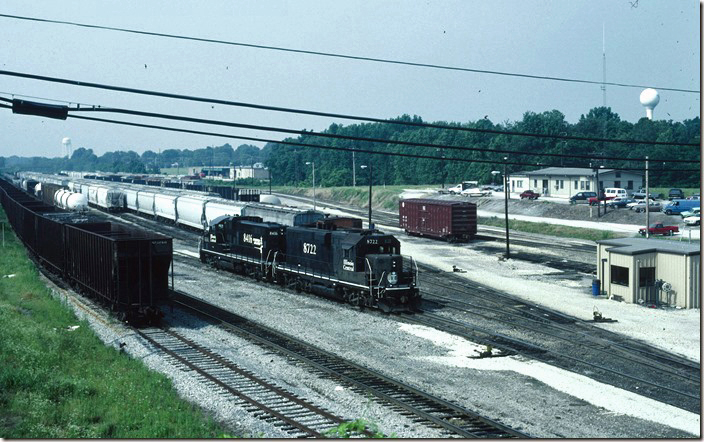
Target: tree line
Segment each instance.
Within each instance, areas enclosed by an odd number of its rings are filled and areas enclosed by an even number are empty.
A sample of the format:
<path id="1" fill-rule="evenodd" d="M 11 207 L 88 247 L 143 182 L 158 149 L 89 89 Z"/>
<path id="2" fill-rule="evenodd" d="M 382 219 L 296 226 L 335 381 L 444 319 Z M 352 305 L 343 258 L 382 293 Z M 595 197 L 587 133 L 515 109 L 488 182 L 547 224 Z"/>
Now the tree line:
<path id="1" fill-rule="evenodd" d="M 472 179 L 487 184 L 492 182 L 492 170 L 503 171 L 503 158 L 508 157 L 510 161 L 534 166 L 508 166 L 508 173 L 514 173 L 535 170 L 553 165 L 567 167 L 635 168 L 644 170 L 643 161 L 599 161 L 572 157 L 577 155 L 631 158 L 650 158 L 687 160 L 691 163 L 650 162 L 650 183 L 655 186 L 700 187 L 699 172 L 682 172 L 681 169 L 698 169 L 701 153 L 698 147 L 660 146 L 512 136 L 501 134 L 456 131 L 381 123 L 365 123 L 346 126 L 333 124 L 323 132 L 354 137 L 390 139 L 388 144 L 324 138 L 307 134 L 283 140 L 291 144 L 270 143 L 265 148 L 274 183 L 288 185 L 312 185 L 312 167 L 306 163 L 316 163 L 316 186 L 350 186 L 353 181 L 353 153 L 294 146 L 298 143 L 429 156 L 438 159 L 422 159 L 397 156 L 385 156 L 359 152 L 354 154 L 356 184 L 367 185 L 369 178 L 368 169 L 360 170 L 360 165 L 373 165 L 372 184 L 446 184 Z M 480 129 L 582 137 L 688 143 L 700 143 L 700 117 L 681 122 L 641 119 L 635 123 L 624 121 L 608 107 L 599 107 L 591 110 L 574 124 L 567 122 L 563 114 L 556 110 L 539 113 L 526 112 L 521 121 L 494 124 L 487 118 L 465 123 L 439 121 L 434 124 Z M 472 151 L 398 145 L 394 141 L 468 147 L 479 150 Z M 420 123 L 422 119 L 417 116 L 402 115 L 396 121 Z M 567 155 L 563 158 L 539 156 L 546 153 Z M 469 162 L 440 160 L 444 158 L 463 158 Z M 512 152 L 506 155 L 495 150 Z"/>
<path id="2" fill-rule="evenodd" d="M 85 171 L 124 172 L 137 174 L 160 173 L 162 168 L 173 168 L 182 169 L 182 173 L 186 173 L 187 168 L 203 166 L 251 165 L 265 160 L 262 149 L 252 145 L 240 145 L 235 149 L 229 144 L 192 150 L 186 149 L 169 149 L 159 152 L 148 150 L 140 155 L 133 151 L 110 151 L 98 157 L 90 148 L 80 147 L 73 152 L 70 158 L 21 157 L 13 156 L 6 158 L 0 157 L 0 167 L 16 170 L 28 170 L 47 173 L 56 173 L 63 170 L 68 171 Z"/>
<path id="3" fill-rule="evenodd" d="M 328 186 L 368 185 L 370 171 L 359 166 L 371 166 L 373 184 L 446 184 L 469 180 L 492 183 L 492 170 L 503 171 L 503 157 L 532 166 L 508 166 L 509 173 L 529 171 L 552 165 L 571 167 L 644 168 L 642 161 L 603 161 L 575 158 L 575 155 L 663 159 L 685 160 L 690 163 L 650 162 L 650 181 L 653 186 L 699 187 L 701 179 L 699 172 L 683 172 L 682 169 L 698 169 L 701 153 L 698 147 L 660 146 L 512 136 L 503 134 L 458 131 L 384 123 L 360 123 L 345 126 L 333 123 L 323 133 L 353 137 L 390 140 L 386 143 L 326 138 L 306 134 L 281 140 L 291 144 L 269 143 L 261 149 L 256 146 L 244 144 L 234 148 L 229 144 L 198 149 L 169 149 L 159 152 L 148 150 L 140 155 L 133 151 L 114 151 L 98 156 L 89 148 L 82 147 L 74 151 L 71 158 L 17 157 L 0 158 L 0 168 L 55 173 L 62 170 L 144 173 L 157 173 L 163 168 L 180 168 L 184 174 L 187 167 L 265 164 L 270 170 L 275 185 L 312 186 L 312 166 L 305 163 L 316 163 L 316 186 Z M 687 143 L 700 143 L 700 117 L 677 122 L 643 118 L 635 123 L 624 121 L 608 107 L 596 107 L 573 124 L 566 121 L 564 114 L 556 110 L 539 113 L 526 112 L 521 121 L 494 123 L 487 118 L 464 123 L 439 121 L 434 124 L 489 130 L 583 137 Z M 322 149 L 296 144 L 310 144 L 338 148 L 429 156 L 437 159 L 414 158 Z M 401 145 L 394 142 L 407 142 L 469 147 L 474 151 Z M 395 118 L 396 122 L 423 123 L 422 117 L 405 115 Z M 540 156 L 547 153 L 567 155 L 562 158 Z M 452 161 L 447 158 L 460 158 L 467 161 Z M 353 174 L 353 160 L 357 169 Z M 507 154 L 496 150 L 512 152 Z"/>

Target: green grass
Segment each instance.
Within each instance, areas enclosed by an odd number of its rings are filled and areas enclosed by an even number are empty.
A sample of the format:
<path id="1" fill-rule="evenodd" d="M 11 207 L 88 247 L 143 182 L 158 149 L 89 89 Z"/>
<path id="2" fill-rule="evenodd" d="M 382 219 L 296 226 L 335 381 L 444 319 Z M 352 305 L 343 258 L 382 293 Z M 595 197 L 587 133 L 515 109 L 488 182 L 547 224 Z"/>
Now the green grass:
<path id="1" fill-rule="evenodd" d="M 657 195 L 658 194 L 662 194 L 665 199 L 667 199 L 669 191 L 673 188 L 678 188 L 675 186 L 671 187 L 652 187 L 649 189 L 650 193 Z M 700 188 L 679 188 L 684 192 L 685 198 L 690 196 L 696 193 L 700 193 Z"/>
<path id="2" fill-rule="evenodd" d="M 39 278 L 37 268 L 28 260 L 24 247 L 5 225 L 5 248 L 0 241 L 0 373 L 0 438 L 206 438 L 227 436 L 224 429 L 199 409 L 178 397 L 169 379 L 163 375 L 149 370 L 141 363 L 103 344 L 92 332 L 87 322 L 78 320 L 73 313 L 50 295 L 50 291 Z M 72 332 L 66 328 L 74 325 L 81 326 Z M 17 275 L 11 278 L 2 277 L 9 274 Z"/>
<path id="3" fill-rule="evenodd" d="M 536 233 L 559 237 L 584 239 L 593 241 L 626 237 L 631 235 L 625 235 L 603 230 L 574 227 L 555 224 L 521 221 L 517 220 L 509 220 L 509 229 L 529 233 Z M 478 217 L 479 224 L 498 227 L 505 227 L 505 220 L 497 217 Z"/>

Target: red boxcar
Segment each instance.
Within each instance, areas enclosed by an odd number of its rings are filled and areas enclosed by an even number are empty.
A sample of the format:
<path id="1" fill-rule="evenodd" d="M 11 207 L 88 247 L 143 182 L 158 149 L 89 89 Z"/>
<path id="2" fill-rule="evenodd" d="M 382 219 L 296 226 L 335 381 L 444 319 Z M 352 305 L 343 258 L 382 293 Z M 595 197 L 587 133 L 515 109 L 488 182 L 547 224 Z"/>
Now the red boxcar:
<path id="1" fill-rule="evenodd" d="M 461 241 L 467 241 L 474 238 L 477 232 L 477 215 L 476 204 L 467 202 L 425 199 L 407 199 L 399 201 L 399 217 L 400 227 L 404 229 L 407 234 L 425 236 L 446 240 L 450 242 Z"/>

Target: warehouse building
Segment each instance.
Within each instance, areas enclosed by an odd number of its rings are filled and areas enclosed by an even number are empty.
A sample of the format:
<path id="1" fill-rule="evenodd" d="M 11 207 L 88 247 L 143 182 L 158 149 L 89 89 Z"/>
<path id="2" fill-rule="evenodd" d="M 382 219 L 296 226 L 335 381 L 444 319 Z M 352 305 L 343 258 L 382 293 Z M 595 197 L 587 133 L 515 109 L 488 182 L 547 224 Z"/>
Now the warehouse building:
<path id="1" fill-rule="evenodd" d="M 601 289 L 611 298 L 622 300 L 629 303 L 642 303 L 684 308 L 700 308 L 700 248 L 698 243 L 688 243 L 677 241 L 636 238 L 622 238 L 597 241 L 597 277 L 602 283 Z"/>
<path id="2" fill-rule="evenodd" d="M 509 178 L 511 192 L 521 193 L 526 190 L 532 190 L 544 196 L 560 197 L 567 198 L 580 191 L 596 191 L 596 172 L 589 168 L 571 168 L 551 167 L 533 171 L 511 174 Z M 623 188 L 632 193 L 644 185 L 644 173 L 636 171 L 618 171 L 611 169 L 599 169 L 599 177 L 600 189 L 613 188 Z"/>

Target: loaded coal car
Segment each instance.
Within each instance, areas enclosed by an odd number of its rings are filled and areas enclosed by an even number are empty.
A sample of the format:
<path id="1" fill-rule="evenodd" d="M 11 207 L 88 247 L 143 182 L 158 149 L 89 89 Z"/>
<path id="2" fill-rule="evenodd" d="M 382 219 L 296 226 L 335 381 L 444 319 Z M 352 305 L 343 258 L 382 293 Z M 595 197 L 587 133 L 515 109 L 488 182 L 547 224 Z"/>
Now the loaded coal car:
<path id="1" fill-rule="evenodd" d="M 202 237 L 199 248 L 201 262 L 209 263 L 217 268 L 226 269 L 251 276 L 257 279 L 269 279 L 272 274 L 272 268 L 277 258 L 285 252 L 285 227 L 280 224 L 263 222 L 260 217 L 221 216 L 212 221 Z"/>
<path id="2" fill-rule="evenodd" d="M 49 271 L 88 296 L 106 305 L 118 314 L 119 318 L 137 324 L 158 322 L 161 316 L 158 306 L 168 298 L 168 273 L 172 257 L 172 239 L 167 237 L 105 221 L 103 217 L 98 218 L 79 213 L 65 212 L 22 193 L 0 179 L 0 201 L 14 230 L 34 258 Z"/>
<path id="3" fill-rule="evenodd" d="M 64 275 L 74 286 L 116 311 L 121 320 L 156 322 L 160 315 L 158 305 L 168 300 L 168 275 L 172 257 L 172 238 L 138 229 L 133 229 L 116 223 L 104 222 L 103 223 L 65 224 L 64 241 L 66 261 Z"/>
<path id="4" fill-rule="evenodd" d="M 467 241 L 473 239 L 477 233 L 477 215 L 476 204 L 465 202 L 446 200 L 422 199 L 407 199 L 399 201 L 399 225 L 409 235 L 425 236 L 445 240 L 449 242 Z"/>
<path id="5" fill-rule="evenodd" d="M 420 296 L 417 281 L 417 268 L 412 258 L 400 255 L 400 242 L 394 237 L 375 230 L 346 231 L 342 230 L 325 230 L 308 227 L 287 227 L 286 232 L 286 258 L 274 266 L 274 279 L 290 286 L 349 303 L 355 306 L 377 308 L 385 312 L 415 311 L 419 306 Z"/>

